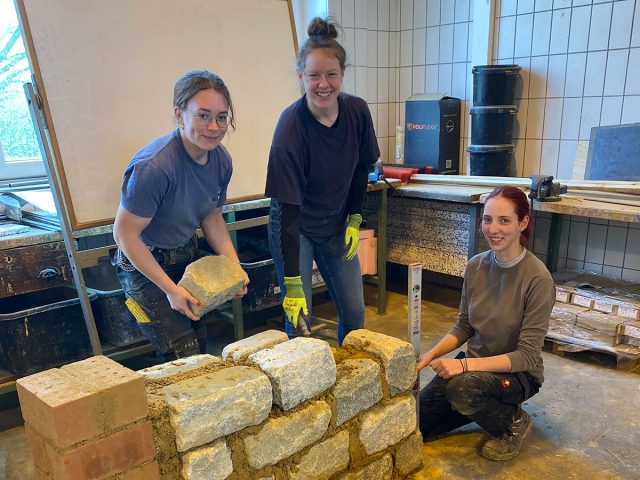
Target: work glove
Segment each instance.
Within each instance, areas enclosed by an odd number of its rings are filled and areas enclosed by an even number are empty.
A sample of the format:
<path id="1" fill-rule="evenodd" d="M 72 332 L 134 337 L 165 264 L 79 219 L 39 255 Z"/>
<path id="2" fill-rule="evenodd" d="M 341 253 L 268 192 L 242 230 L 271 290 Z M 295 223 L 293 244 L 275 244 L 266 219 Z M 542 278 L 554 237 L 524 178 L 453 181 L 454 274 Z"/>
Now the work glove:
<path id="1" fill-rule="evenodd" d="M 302 286 L 302 281 L 300 276 L 294 277 L 284 277 L 284 281 L 286 293 L 283 303 L 283 308 L 291 324 L 297 329 L 298 325 L 298 320 L 301 310 L 304 315 L 308 315 L 308 309 Z"/>
<path id="2" fill-rule="evenodd" d="M 362 216 L 359 214 L 351 214 L 349 216 L 348 223 L 346 228 L 345 237 L 345 244 L 348 250 L 345 256 L 345 260 L 350 260 L 355 257 L 358 251 L 359 239 L 359 227 L 362 221 Z"/>

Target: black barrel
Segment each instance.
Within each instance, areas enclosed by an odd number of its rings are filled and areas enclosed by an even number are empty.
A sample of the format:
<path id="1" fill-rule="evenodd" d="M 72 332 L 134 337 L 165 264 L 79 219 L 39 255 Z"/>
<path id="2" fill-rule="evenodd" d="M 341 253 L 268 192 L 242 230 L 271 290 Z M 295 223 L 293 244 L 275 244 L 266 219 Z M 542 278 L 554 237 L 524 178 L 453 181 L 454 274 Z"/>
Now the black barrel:
<path id="1" fill-rule="evenodd" d="M 471 124 L 471 144 L 478 145 L 492 145 L 509 144 L 513 143 L 513 127 L 517 112 L 517 107 L 514 105 L 498 105 L 494 106 L 473 106 L 470 111 L 472 123 Z"/>
<path id="2" fill-rule="evenodd" d="M 470 154 L 470 175 L 475 176 L 512 176 L 512 161 L 515 145 L 504 144 L 502 145 L 468 145 L 467 150 Z"/>
<path id="3" fill-rule="evenodd" d="M 502 105 L 509 105 L 514 104 L 516 82 L 521 68 L 519 65 L 481 65 L 472 67 L 473 81 L 473 102 L 474 106 Z"/>

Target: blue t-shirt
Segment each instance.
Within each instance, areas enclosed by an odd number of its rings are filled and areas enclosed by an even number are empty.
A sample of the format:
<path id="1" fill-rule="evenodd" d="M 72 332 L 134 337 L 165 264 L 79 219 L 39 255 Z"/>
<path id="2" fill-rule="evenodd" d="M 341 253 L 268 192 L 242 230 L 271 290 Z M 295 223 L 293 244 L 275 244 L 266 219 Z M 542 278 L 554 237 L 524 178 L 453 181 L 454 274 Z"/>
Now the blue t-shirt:
<path id="1" fill-rule="evenodd" d="M 306 95 L 291 105 L 282 113 L 275 130 L 270 152 L 265 195 L 284 203 L 301 206 L 301 233 L 316 241 L 321 241 L 340 232 L 346 219 L 346 208 L 349 191 L 356 165 L 368 166 L 376 162 L 379 156 L 379 150 L 369 109 L 365 101 L 357 97 L 341 93 L 338 98 L 339 114 L 335 124 L 331 127 L 324 126 L 313 117 L 306 104 Z"/>
<path id="2" fill-rule="evenodd" d="M 121 205 L 129 212 L 140 217 L 151 218 L 151 223 L 142 231 L 141 238 L 146 245 L 168 249 L 184 245 L 193 236 L 200 225 L 203 218 L 217 208 L 223 205 L 226 199 L 227 189 L 232 173 L 232 163 L 230 155 L 223 145 L 219 145 L 209 153 L 207 165 L 199 165 L 187 153 L 178 130 L 154 140 L 135 154 L 125 170 L 121 194 Z"/>

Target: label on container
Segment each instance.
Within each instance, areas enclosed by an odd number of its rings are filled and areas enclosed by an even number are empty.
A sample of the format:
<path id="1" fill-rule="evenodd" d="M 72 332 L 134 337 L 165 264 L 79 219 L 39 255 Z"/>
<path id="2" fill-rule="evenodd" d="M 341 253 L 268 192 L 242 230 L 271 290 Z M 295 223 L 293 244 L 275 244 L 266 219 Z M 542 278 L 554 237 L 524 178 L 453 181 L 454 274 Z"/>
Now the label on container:
<path id="1" fill-rule="evenodd" d="M 606 313 L 612 313 L 614 308 L 614 304 L 604 301 L 599 301 L 595 300 L 593 309 L 596 310 Z"/>
<path id="2" fill-rule="evenodd" d="M 556 301 L 564 303 L 569 303 L 569 299 L 570 297 L 569 292 L 563 291 L 556 291 Z"/>
<path id="3" fill-rule="evenodd" d="M 589 308 L 591 308 L 592 300 L 592 298 L 580 295 L 573 294 L 572 299 L 572 303 L 578 305 L 583 306 Z"/>

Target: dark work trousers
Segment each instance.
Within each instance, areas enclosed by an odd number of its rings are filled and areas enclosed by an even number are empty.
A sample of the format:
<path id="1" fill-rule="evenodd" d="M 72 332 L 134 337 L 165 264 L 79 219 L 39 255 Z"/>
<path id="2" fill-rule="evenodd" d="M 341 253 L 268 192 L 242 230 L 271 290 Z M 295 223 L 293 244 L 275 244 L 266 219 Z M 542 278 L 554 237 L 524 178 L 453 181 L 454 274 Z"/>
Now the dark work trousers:
<path id="1" fill-rule="evenodd" d="M 204 352 L 206 344 L 206 324 L 197 321 L 193 321 L 183 314 L 172 309 L 165 293 L 149 279 L 135 269 L 121 251 L 113 260 L 119 280 L 127 298 L 133 299 L 145 314 L 134 315 L 142 332 L 165 360 L 180 358 Z M 185 245 L 172 249 L 166 249 L 152 248 L 151 252 L 155 259 L 167 275 L 176 283 L 180 280 L 185 270 L 186 266 L 198 258 L 197 239 L 195 237 Z"/>
<path id="2" fill-rule="evenodd" d="M 535 378 L 525 372 L 511 373 L 469 372 L 455 376 L 447 381 L 436 375 L 420 394 L 420 430 L 426 441 L 474 421 L 495 438 L 507 432 L 508 428 L 519 405 L 539 391 L 540 385 Z"/>

